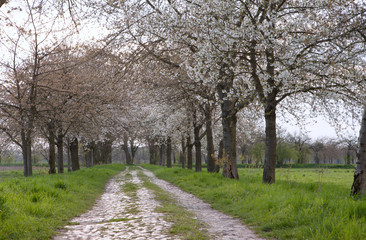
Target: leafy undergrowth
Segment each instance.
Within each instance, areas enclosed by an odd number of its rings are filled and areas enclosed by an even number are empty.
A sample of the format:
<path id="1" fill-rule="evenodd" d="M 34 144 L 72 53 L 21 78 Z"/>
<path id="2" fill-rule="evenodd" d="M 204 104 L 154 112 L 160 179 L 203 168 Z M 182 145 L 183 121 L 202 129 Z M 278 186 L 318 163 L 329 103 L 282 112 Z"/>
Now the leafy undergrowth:
<path id="1" fill-rule="evenodd" d="M 349 198 L 350 189 L 353 178 L 353 171 L 345 169 L 277 169 L 277 184 L 267 185 L 262 183 L 262 169 L 239 169 L 240 181 L 224 178 L 219 174 L 214 174 L 205 172 L 197 173 L 191 170 L 176 168 L 169 169 L 158 166 L 144 165 L 144 167 L 153 171 L 158 177 L 166 180 L 199 197 L 209 203 L 215 208 L 229 214 L 240 218 L 248 225 L 255 229 L 261 236 L 280 239 L 366 239 L 366 200 Z"/>
<path id="2" fill-rule="evenodd" d="M 66 224 L 68 220 L 84 212 L 92 206 L 98 196 L 103 192 L 106 182 L 113 176 L 123 170 L 126 166 L 115 164 L 110 165 L 103 165 L 81 170 L 74 172 L 55 175 L 38 175 L 26 178 L 11 174 L 0 181 L 0 239 L 50 239 L 55 232 Z"/>

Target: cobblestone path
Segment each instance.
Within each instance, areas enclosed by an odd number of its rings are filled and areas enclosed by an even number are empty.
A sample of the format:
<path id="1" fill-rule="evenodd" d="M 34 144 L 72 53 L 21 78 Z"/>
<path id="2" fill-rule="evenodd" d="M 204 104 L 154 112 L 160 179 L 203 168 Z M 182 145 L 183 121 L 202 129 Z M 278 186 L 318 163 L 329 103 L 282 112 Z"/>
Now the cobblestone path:
<path id="1" fill-rule="evenodd" d="M 137 174 L 137 170 L 132 170 L 126 169 L 110 181 L 107 185 L 104 193 L 91 210 L 72 220 L 70 225 L 65 227 L 58 235 L 54 237 L 54 240 L 70 239 L 88 239 L 92 240 L 111 239 L 134 239 L 138 240 L 147 239 L 180 239 L 179 236 L 168 235 L 169 229 L 173 224 L 164 220 L 164 215 L 155 211 L 159 204 L 154 198 L 153 193 L 149 190 L 142 186 L 142 181 Z M 189 211 L 194 212 L 195 216 L 206 225 L 212 239 L 225 240 L 260 239 L 239 221 L 210 208 L 210 206 L 192 195 L 185 192 L 165 181 L 158 179 L 149 171 L 142 169 L 143 173 L 147 176 L 151 182 L 157 185 L 176 199 L 177 203 Z M 127 191 L 128 188 L 135 187 L 132 192 Z"/>

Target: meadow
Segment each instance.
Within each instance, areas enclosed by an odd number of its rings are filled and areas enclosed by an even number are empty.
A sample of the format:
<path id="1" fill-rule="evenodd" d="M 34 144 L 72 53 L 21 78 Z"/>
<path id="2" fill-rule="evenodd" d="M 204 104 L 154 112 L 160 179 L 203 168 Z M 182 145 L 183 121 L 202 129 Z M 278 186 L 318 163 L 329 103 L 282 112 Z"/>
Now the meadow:
<path id="1" fill-rule="evenodd" d="M 364 199 L 350 197 L 350 190 L 353 179 L 353 169 L 321 168 L 277 168 L 276 173 L 276 183 L 272 185 L 262 184 L 262 169 L 254 168 L 239 168 L 240 181 L 227 179 L 218 174 L 203 172 L 197 173 L 191 170 L 176 168 L 169 169 L 158 166 L 144 165 L 148 169 L 152 170 L 158 177 L 166 180 L 199 197 L 212 205 L 212 207 L 228 214 L 239 218 L 261 236 L 269 238 L 286 239 L 366 239 L 366 203 Z"/>
<path id="2" fill-rule="evenodd" d="M 61 174 L 47 175 L 44 170 L 40 169 L 31 177 L 25 178 L 21 171 L 10 171 L 0 172 L 0 239 L 49 239 L 55 234 L 57 230 L 65 226 L 70 219 L 91 208 L 97 197 L 101 195 L 104 189 L 106 182 L 113 176 L 123 170 L 125 166 L 117 164 L 110 165 L 102 165 L 73 172 Z"/>

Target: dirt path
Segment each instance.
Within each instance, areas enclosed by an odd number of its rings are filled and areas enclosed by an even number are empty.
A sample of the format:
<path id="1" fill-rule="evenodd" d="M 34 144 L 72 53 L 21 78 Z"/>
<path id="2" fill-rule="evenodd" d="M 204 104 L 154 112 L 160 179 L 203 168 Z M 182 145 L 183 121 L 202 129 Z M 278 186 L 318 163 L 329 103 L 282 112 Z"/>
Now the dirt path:
<path id="1" fill-rule="evenodd" d="M 168 234 L 170 228 L 173 223 L 165 222 L 163 213 L 158 213 L 155 209 L 160 205 L 154 198 L 153 193 L 142 185 L 142 181 L 137 174 L 137 170 L 131 170 L 127 169 L 115 177 L 107 184 L 105 192 L 90 211 L 72 220 L 70 225 L 65 228 L 54 240 L 69 239 L 174 239 L 182 239 L 178 236 L 173 236 Z M 162 180 L 156 178 L 152 172 L 142 169 L 143 173 L 149 178 L 149 181 L 157 185 L 176 199 L 177 203 L 195 214 L 196 218 L 201 221 L 206 225 L 212 239 L 225 240 L 260 239 L 239 221 L 210 208 L 210 206 L 199 199 Z"/>
<path id="2" fill-rule="evenodd" d="M 151 181 L 162 189 L 170 193 L 174 196 L 178 203 L 196 215 L 197 219 L 205 223 L 208 227 L 208 231 L 212 237 L 212 239 L 225 240 L 257 240 L 261 239 L 256 236 L 251 230 L 241 223 L 241 221 L 211 208 L 210 205 L 204 202 L 193 195 L 183 191 L 179 188 L 163 180 L 156 178 L 153 173 L 149 171 L 144 169 L 144 174 L 150 177 Z"/>

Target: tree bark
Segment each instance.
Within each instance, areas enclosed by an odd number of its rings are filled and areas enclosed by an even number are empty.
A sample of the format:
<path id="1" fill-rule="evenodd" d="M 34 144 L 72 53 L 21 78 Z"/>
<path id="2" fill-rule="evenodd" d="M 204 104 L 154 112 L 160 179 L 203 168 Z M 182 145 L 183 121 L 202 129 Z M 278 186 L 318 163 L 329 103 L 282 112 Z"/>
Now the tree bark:
<path id="1" fill-rule="evenodd" d="M 366 105 L 365 103 L 362 118 L 360 132 L 359 131 L 358 147 L 357 158 L 356 167 L 354 175 L 354 180 L 351 189 L 351 195 L 355 196 L 356 195 L 364 196 L 366 192 Z"/>
<path id="2" fill-rule="evenodd" d="M 131 154 L 132 162 L 134 162 L 135 156 L 137 151 L 139 147 L 134 145 L 134 139 L 131 138 L 130 141 L 130 146 Z"/>
<path id="3" fill-rule="evenodd" d="M 56 161 L 55 142 L 55 136 L 56 138 L 55 130 L 55 126 L 53 122 L 52 121 L 48 123 L 48 130 L 49 134 L 48 138 L 49 144 L 49 160 L 48 158 L 49 164 L 49 174 L 55 174 L 56 172 Z"/>
<path id="4" fill-rule="evenodd" d="M 84 148 L 84 155 L 85 163 L 87 168 L 91 167 L 91 150 L 87 148 Z"/>
<path id="5" fill-rule="evenodd" d="M 4 4 L 5 4 L 7 0 L 0 0 L 0 7 Z"/>
<path id="6" fill-rule="evenodd" d="M 200 134 L 200 130 L 202 125 L 200 124 L 194 124 L 194 142 L 196 157 L 195 171 L 197 172 L 201 172 L 202 170 L 202 156 L 201 147 Z"/>
<path id="7" fill-rule="evenodd" d="M 163 142 L 160 146 L 160 164 L 161 166 L 165 166 L 165 164 L 166 158 L 165 160 L 166 149 L 165 149 L 166 147 L 164 143 Z"/>
<path id="8" fill-rule="evenodd" d="M 171 137 L 168 137 L 167 140 L 167 167 L 170 168 L 172 167 L 172 148 Z"/>
<path id="9" fill-rule="evenodd" d="M 78 139 L 76 137 L 71 141 L 70 145 L 71 163 L 72 171 L 75 171 L 80 169 L 79 161 L 78 150 Z"/>
<path id="10" fill-rule="evenodd" d="M 63 163 L 64 154 L 63 149 L 64 141 L 63 139 L 64 137 L 62 133 L 62 129 L 60 128 L 58 131 L 56 143 L 57 147 L 57 155 L 58 169 L 58 173 L 64 173 L 64 161 Z"/>
<path id="11" fill-rule="evenodd" d="M 71 156 L 70 147 L 71 143 L 69 138 L 67 138 L 67 147 L 68 145 L 67 150 L 67 166 L 68 172 L 71 172 Z"/>
<path id="12" fill-rule="evenodd" d="M 191 142 L 191 138 L 188 134 L 187 140 L 186 138 L 187 154 L 187 168 L 192 170 L 193 160 L 193 144 Z"/>
<path id="13" fill-rule="evenodd" d="M 215 160 L 213 156 L 214 154 L 214 144 L 213 137 L 212 120 L 211 109 L 207 109 L 210 107 L 206 107 L 205 116 L 206 135 L 207 147 L 207 171 L 210 172 L 214 172 L 215 170 Z"/>
<path id="14" fill-rule="evenodd" d="M 182 166 L 182 168 L 185 168 L 186 162 L 186 148 L 184 136 L 182 134 L 181 143 L 181 147 L 182 149 L 180 153 L 180 159 Z"/>
<path id="15" fill-rule="evenodd" d="M 133 162 L 129 151 L 128 144 L 128 136 L 125 135 L 124 138 L 124 142 L 122 146 L 123 151 L 124 150 L 126 158 L 126 164 L 133 164 Z"/>
<path id="16" fill-rule="evenodd" d="M 24 175 L 25 177 L 32 176 L 32 146 L 31 135 L 31 131 L 22 129 L 21 131 L 22 149 L 23 161 L 24 171 Z"/>
<path id="17" fill-rule="evenodd" d="M 276 105 L 274 101 L 268 100 L 265 109 L 265 133 L 266 137 L 265 144 L 265 155 L 263 175 L 262 182 L 270 184 L 275 183 L 276 154 L 277 140 L 276 135 Z"/>
<path id="18" fill-rule="evenodd" d="M 150 160 L 150 164 L 157 164 L 157 157 L 158 153 L 157 152 L 157 148 L 155 142 L 156 141 L 152 139 L 148 139 L 149 149 Z"/>
<path id="19" fill-rule="evenodd" d="M 221 139 L 219 144 L 218 159 L 222 159 L 224 155 L 224 144 L 223 139 Z M 219 166 L 216 162 L 215 164 L 215 172 L 218 173 L 219 173 L 220 169 L 220 164 Z"/>
<path id="20" fill-rule="evenodd" d="M 222 119 L 223 131 L 224 159 L 223 170 L 222 175 L 228 178 L 239 179 L 237 168 L 236 157 L 236 127 L 237 119 L 236 114 L 230 114 L 230 107 L 225 105 L 229 105 L 233 104 L 229 101 L 224 101 L 222 109 Z"/>

